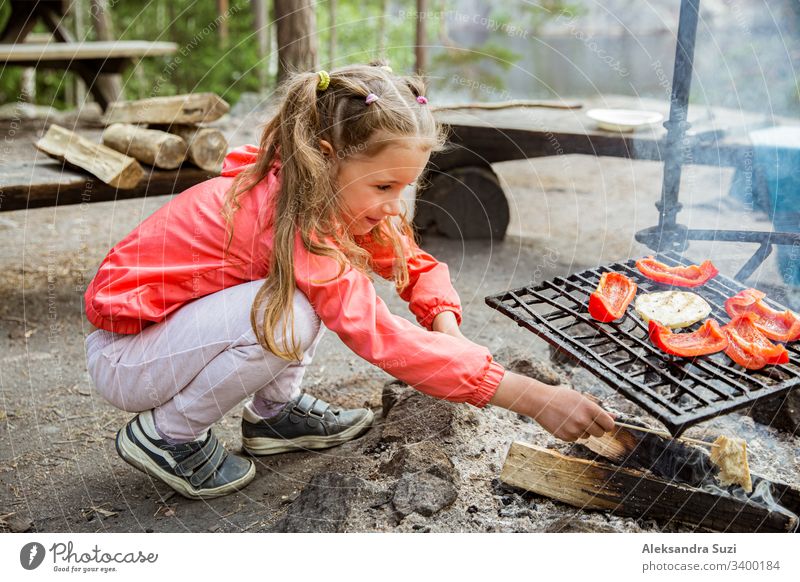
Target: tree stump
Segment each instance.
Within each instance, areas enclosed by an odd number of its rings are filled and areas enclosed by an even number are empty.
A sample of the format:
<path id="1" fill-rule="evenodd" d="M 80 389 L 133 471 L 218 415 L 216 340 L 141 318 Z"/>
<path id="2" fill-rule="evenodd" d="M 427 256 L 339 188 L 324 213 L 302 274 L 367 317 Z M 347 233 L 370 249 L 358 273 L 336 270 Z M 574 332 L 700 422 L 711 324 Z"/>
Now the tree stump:
<path id="1" fill-rule="evenodd" d="M 510 216 L 508 203 L 504 192 L 496 175 L 490 167 L 467 166 L 458 168 L 430 177 L 430 184 L 418 197 L 416 204 L 415 223 L 420 230 L 425 231 L 432 230 L 449 238 L 458 239 L 483 239 L 502 240 L 505 236 Z"/>

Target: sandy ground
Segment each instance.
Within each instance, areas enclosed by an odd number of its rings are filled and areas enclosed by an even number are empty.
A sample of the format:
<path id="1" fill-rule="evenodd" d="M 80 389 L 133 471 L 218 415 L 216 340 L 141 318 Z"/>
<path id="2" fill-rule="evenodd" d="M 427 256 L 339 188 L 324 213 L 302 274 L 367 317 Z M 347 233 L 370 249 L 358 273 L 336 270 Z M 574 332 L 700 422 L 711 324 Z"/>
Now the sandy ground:
<path id="1" fill-rule="evenodd" d="M 383 461 L 377 427 L 361 439 L 321 453 L 294 453 L 259 459 L 257 479 L 241 493 L 207 502 L 187 501 L 124 463 L 116 454 L 112 438 L 130 416 L 113 408 L 94 392 L 85 369 L 84 336 L 88 325 L 82 314 L 82 291 L 108 249 L 169 198 L 159 198 L 4 213 L 0 217 L 0 294 L 0 513 L 7 529 L 38 531 L 263 531 L 269 529 L 314 474 L 333 470 L 381 483 L 374 469 Z M 656 223 L 655 201 L 660 190 L 661 167 L 654 163 L 577 156 L 496 164 L 512 206 L 512 221 L 507 239 L 503 243 L 466 242 L 427 237 L 422 246 L 449 265 L 464 306 L 464 333 L 502 358 L 513 352 L 544 363 L 549 354 L 545 343 L 484 304 L 487 295 L 535 281 L 647 253 L 633 238 L 634 231 Z M 467 422 L 459 422 L 455 433 L 444 443 L 461 479 L 457 501 L 430 519 L 413 514 L 399 524 L 371 513 L 352 517 L 348 528 L 360 531 L 544 531 L 566 521 L 587 521 L 595 531 L 667 531 L 681 528 L 581 512 L 542 498 L 524 498 L 525 511 L 504 511 L 509 493 L 498 490 L 496 479 L 509 445 L 515 438 L 547 446 L 554 440 L 537 426 L 501 409 L 476 410 L 464 405 Z M 355 356 L 329 331 L 305 380 L 305 390 L 342 406 L 368 406 L 380 413 L 382 385 L 393 378 Z M 684 178 L 682 222 L 694 227 L 770 228 L 765 218 L 726 197 L 731 171 L 693 167 Z M 728 428 L 747 432 L 751 440 L 752 470 L 800 486 L 800 440 L 754 423 L 736 413 L 690 430 L 689 435 Z M 693 244 L 689 257 L 713 257 L 724 273 L 732 276 L 748 255 L 748 246 Z M 560 372 L 579 389 L 592 392 L 617 409 L 637 413 L 633 407 L 581 369 L 565 369 Z M 240 407 L 220 421 L 217 434 L 235 451 L 239 448 Z M 412 319 L 403 302 L 385 284 L 377 287 L 393 312 Z M 778 283 L 774 259 L 770 259 L 751 281 Z M 232 146 L 253 138 L 239 133 Z"/>

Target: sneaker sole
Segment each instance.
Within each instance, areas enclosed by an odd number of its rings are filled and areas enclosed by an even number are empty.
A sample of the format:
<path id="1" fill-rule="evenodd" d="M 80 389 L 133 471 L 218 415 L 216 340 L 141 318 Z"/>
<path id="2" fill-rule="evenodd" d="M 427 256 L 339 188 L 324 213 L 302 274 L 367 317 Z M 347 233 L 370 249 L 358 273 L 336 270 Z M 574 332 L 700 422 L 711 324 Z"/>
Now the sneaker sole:
<path id="1" fill-rule="evenodd" d="M 298 449 L 315 450 L 329 448 L 356 438 L 367 431 L 371 427 L 375 414 L 370 410 L 363 422 L 354 425 L 335 435 L 326 436 L 312 435 L 288 439 L 280 439 L 265 437 L 243 437 L 243 451 L 255 456 L 263 456 L 298 450 Z"/>
<path id="2" fill-rule="evenodd" d="M 115 441 L 117 451 L 121 458 L 131 465 L 147 474 L 160 480 L 185 497 L 196 499 L 205 499 L 223 496 L 239 490 L 251 482 L 255 476 L 255 464 L 251 463 L 249 471 L 241 478 L 225 485 L 215 488 L 200 490 L 195 489 L 185 480 L 169 473 L 152 461 L 148 455 L 140 450 L 136 444 L 128 438 L 125 427 L 118 431 Z"/>

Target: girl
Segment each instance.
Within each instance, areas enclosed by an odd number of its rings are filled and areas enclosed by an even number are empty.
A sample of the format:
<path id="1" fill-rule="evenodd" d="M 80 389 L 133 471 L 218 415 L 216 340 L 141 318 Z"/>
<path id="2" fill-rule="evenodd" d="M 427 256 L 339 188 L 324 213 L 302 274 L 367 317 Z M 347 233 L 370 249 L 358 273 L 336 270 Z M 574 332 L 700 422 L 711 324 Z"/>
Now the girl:
<path id="1" fill-rule="evenodd" d="M 102 397 L 121 409 L 138 413 L 117 435 L 116 447 L 123 459 L 191 498 L 210 498 L 241 489 L 255 477 L 253 460 L 229 454 L 209 427 L 248 396 L 242 418 L 243 450 L 251 455 L 268 455 L 296 449 L 323 449 L 357 437 L 369 429 L 374 416 L 369 409 L 340 409 L 299 390 L 324 328 L 332 329 L 354 353 L 431 396 L 481 407 L 491 403 L 532 417 L 554 435 L 567 441 L 612 430 L 613 418 L 594 403 L 567 387 L 552 386 L 503 370 L 486 348 L 469 341 L 460 333 L 461 307 L 446 266 L 418 248 L 402 204 L 402 190 L 421 176 L 432 152 L 443 150 L 446 138 L 427 105 L 422 79 L 396 75 L 379 63 L 294 75 L 282 87 L 285 93 L 279 111 L 265 126 L 259 147 L 244 145 L 227 154 L 221 176 L 190 187 L 144 221 L 110 251 L 84 294 L 88 320 L 98 328 L 86 340 L 88 371 Z M 393 281 L 420 326 L 390 313 L 374 289 L 368 271 Z"/>

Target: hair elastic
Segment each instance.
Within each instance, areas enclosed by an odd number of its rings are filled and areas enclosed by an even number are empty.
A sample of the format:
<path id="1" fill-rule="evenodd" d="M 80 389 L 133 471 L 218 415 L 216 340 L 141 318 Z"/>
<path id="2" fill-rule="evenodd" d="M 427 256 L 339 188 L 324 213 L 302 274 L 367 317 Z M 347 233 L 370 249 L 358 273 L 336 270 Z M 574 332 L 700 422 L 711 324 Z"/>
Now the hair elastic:
<path id="1" fill-rule="evenodd" d="M 330 81 L 330 76 L 328 72 L 324 70 L 319 70 L 321 71 L 317 71 L 317 75 L 319 78 L 319 82 L 317 86 L 317 90 L 324 91 L 328 88 Z"/>
<path id="2" fill-rule="evenodd" d="M 373 93 L 369 93 L 366 98 L 365 101 L 366 105 L 368 105 L 378 100 L 379 96 Z"/>
<path id="3" fill-rule="evenodd" d="M 419 104 L 423 104 L 423 105 L 428 103 L 428 99 L 424 96 L 421 95 L 416 97 L 416 99 Z"/>

